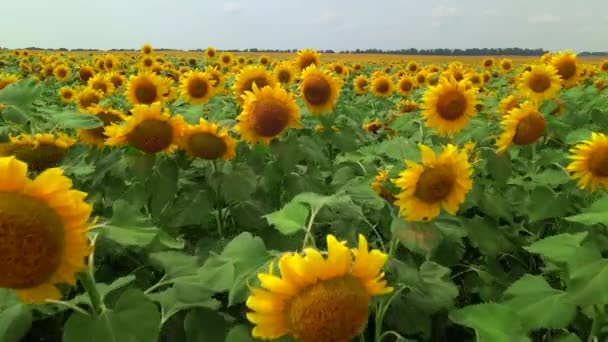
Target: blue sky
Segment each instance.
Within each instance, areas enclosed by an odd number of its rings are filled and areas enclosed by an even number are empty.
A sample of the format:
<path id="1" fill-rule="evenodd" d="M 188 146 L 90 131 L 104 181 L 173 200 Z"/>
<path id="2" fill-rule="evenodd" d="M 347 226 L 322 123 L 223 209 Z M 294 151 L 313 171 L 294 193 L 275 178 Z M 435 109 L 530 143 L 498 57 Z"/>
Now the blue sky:
<path id="1" fill-rule="evenodd" d="M 99 1 L 79 0 L 16 0 L 3 3 L 0 24 L 0 46 L 11 48 L 34 46 L 50 48 L 137 48 L 147 42 L 157 47 L 188 49 L 204 48 L 210 45 L 220 49 L 237 48 L 300 48 L 307 47 L 336 50 L 362 48 L 441 48 L 508 47 L 608 51 L 608 0 L 506 0 L 502 1 L 488 0 L 375 0 L 145 0 L 103 0 Z"/>

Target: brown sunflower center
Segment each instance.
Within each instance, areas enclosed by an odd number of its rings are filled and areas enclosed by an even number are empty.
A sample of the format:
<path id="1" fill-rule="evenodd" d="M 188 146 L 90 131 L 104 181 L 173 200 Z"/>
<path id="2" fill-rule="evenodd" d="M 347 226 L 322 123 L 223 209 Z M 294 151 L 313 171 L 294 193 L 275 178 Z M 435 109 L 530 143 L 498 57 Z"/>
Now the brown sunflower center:
<path id="1" fill-rule="evenodd" d="M 152 53 L 152 49 L 151 48 L 146 46 L 147 47 L 144 47 L 142 52 L 145 54 L 150 54 Z"/>
<path id="2" fill-rule="evenodd" d="M 231 58 L 228 56 L 223 56 L 222 58 L 222 62 L 225 64 L 229 64 L 231 62 Z"/>
<path id="3" fill-rule="evenodd" d="M 209 85 L 207 81 L 203 79 L 197 78 L 192 78 L 188 83 L 188 93 L 191 97 L 196 98 L 202 98 L 204 97 L 208 94 L 209 90 Z"/>
<path id="4" fill-rule="evenodd" d="M 141 151 L 148 153 L 155 153 L 163 150 L 171 145 L 173 138 L 173 133 L 171 125 L 168 122 L 159 120 L 144 120 L 128 134 L 127 139 L 130 144 Z"/>
<path id="5" fill-rule="evenodd" d="M 291 328 L 293 335 L 301 342 L 347 342 L 361 331 L 368 317 L 369 296 L 364 287 L 358 279 L 348 275 L 320 282 L 304 290 L 295 296 L 286 309 L 286 319 Z"/>
<path id="6" fill-rule="evenodd" d="M 92 77 L 93 77 L 93 72 L 89 69 L 80 69 L 79 72 L 79 76 L 81 79 L 81 80 L 85 82 Z"/>
<path id="7" fill-rule="evenodd" d="M 289 71 L 285 70 L 280 70 L 278 74 L 278 78 L 281 83 L 289 83 L 291 79 L 291 74 Z"/>
<path id="8" fill-rule="evenodd" d="M 462 81 L 460 80 L 464 79 L 464 75 L 461 71 L 457 70 L 455 71 L 453 71 L 452 75 L 456 81 Z"/>
<path id="9" fill-rule="evenodd" d="M 545 120 L 541 114 L 537 112 L 532 112 L 518 123 L 516 130 L 516 133 L 513 139 L 513 142 L 518 145 L 526 145 L 534 143 L 537 139 L 543 135 L 545 128 L 546 124 Z"/>
<path id="10" fill-rule="evenodd" d="M 401 113 L 409 113 L 415 110 L 416 109 L 416 105 L 411 103 L 406 103 L 401 105 L 400 110 Z"/>
<path id="11" fill-rule="evenodd" d="M 281 103 L 274 100 L 263 100 L 256 104 L 255 108 L 252 113 L 252 121 L 255 132 L 259 135 L 265 137 L 273 137 L 281 133 L 287 126 L 289 122 L 289 116 L 287 108 Z"/>
<path id="12" fill-rule="evenodd" d="M 338 74 L 342 74 L 344 71 L 342 66 L 341 65 L 338 65 L 334 66 L 334 72 Z"/>
<path id="13" fill-rule="evenodd" d="M 65 91 L 61 93 L 63 98 L 68 100 L 72 98 L 73 96 L 73 92 L 69 91 Z"/>
<path id="14" fill-rule="evenodd" d="M 110 80 L 116 88 L 122 85 L 123 83 L 123 79 L 119 76 L 117 75 L 113 75 Z"/>
<path id="15" fill-rule="evenodd" d="M 418 70 L 418 65 L 414 64 L 410 64 L 409 66 L 408 64 L 408 69 L 410 72 L 414 72 Z"/>
<path id="16" fill-rule="evenodd" d="M 307 101 L 313 105 L 322 105 L 328 102 L 330 98 L 331 94 L 331 87 L 328 81 L 318 76 L 311 75 L 305 78 L 302 87 L 304 96 Z"/>
<path id="17" fill-rule="evenodd" d="M 528 81 L 530 89 L 535 92 L 538 93 L 542 93 L 551 87 L 551 83 L 550 79 L 547 75 L 543 73 L 533 73 L 535 74 L 530 75 L 529 81 Z"/>
<path id="18" fill-rule="evenodd" d="M 101 80 L 96 80 L 92 85 L 92 87 L 93 89 L 102 91 L 103 93 L 107 93 L 108 87 L 107 83 L 103 80 L 99 79 Z"/>
<path id="19" fill-rule="evenodd" d="M 135 97 L 140 104 L 151 104 L 157 100 L 158 96 L 158 90 L 156 86 L 152 81 L 146 79 L 142 79 L 134 85 L 134 91 Z"/>
<path id="20" fill-rule="evenodd" d="M 368 84 L 367 80 L 363 78 L 359 79 L 358 78 L 356 86 L 361 89 L 364 89 Z"/>
<path id="21" fill-rule="evenodd" d="M 312 65 L 317 65 L 317 61 L 315 57 L 313 56 L 303 56 L 300 60 L 300 68 L 303 70 Z"/>
<path id="22" fill-rule="evenodd" d="M 382 94 L 387 93 L 389 90 L 390 86 L 388 81 L 384 79 L 381 79 L 377 81 L 376 86 L 376 91 Z"/>
<path id="23" fill-rule="evenodd" d="M 20 160 L 26 162 L 31 170 L 37 171 L 41 171 L 54 166 L 63 158 L 67 150 L 56 145 L 47 143 L 42 143 L 35 148 L 32 146 L 21 146 L 17 147 L 13 150 L 13 154 Z"/>
<path id="24" fill-rule="evenodd" d="M 85 130 L 90 134 L 96 138 L 101 140 L 105 140 L 106 136 L 104 133 L 105 127 L 117 122 L 121 122 L 122 121 L 120 117 L 111 113 L 102 112 L 96 115 L 103 123 L 103 125 L 99 127 Z"/>
<path id="25" fill-rule="evenodd" d="M 215 51 L 211 50 L 208 50 L 207 52 L 207 56 L 211 58 L 213 58 L 215 55 L 216 54 Z"/>
<path id="26" fill-rule="evenodd" d="M 407 80 L 402 80 L 399 85 L 401 90 L 407 92 L 411 90 L 413 86 L 411 81 L 406 79 Z"/>
<path id="27" fill-rule="evenodd" d="M 105 61 L 105 64 L 106 68 L 111 69 L 113 68 L 114 64 L 112 60 L 110 59 L 109 59 Z"/>
<path id="28" fill-rule="evenodd" d="M 59 78 L 65 78 L 67 75 L 67 70 L 62 68 L 57 70 L 57 74 Z"/>
<path id="29" fill-rule="evenodd" d="M 493 63 L 492 60 L 485 60 L 484 62 L 484 66 L 487 67 L 491 67 Z"/>
<path id="30" fill-rule="evenodd" d="M 210 133 L 198 133 L 193 135 L 189 138 L 188 145 L 188 149 L 191 154 L 199 158 L 209 160 L 213 160 L 219 158 L 226 152 L 227 148 L 226 144 L 222 139 L 215 135 Z"/>
<path id="31" fill-rule="evenodd" d="M 608 177 L 608 146 L 602 146 L 596 149 L 591 153 L 588 163 L 589 165 L 589 169 L 593 175 L 601 177 Z"/>
<path id="32" fill-rule="evenodd" d="M 601 64 L 601 70 L 604 71 L 608 71 L 608 62 L 605 62 Z"/>
<path id="33" fill-rule="evenodd" d="M 1 252 L 0 257 L 0 287 L 16 289 L 23 289 L 35 287 L 47 281 L 57 269 L 61 263 L 64 245 L 64 227 L 61 219 L 54 210 L 40 200 L 25 195 L 14 193 L 0 193 L 0 248 Z"/>
<path id="34" fill-rule="evenodd" d="M 502 68 L 505 70 L 510 70 L 512 66 L 513 65 L 509 62 L 503 62 L 502 64 Z"/>
<path id="35" fill-rule="evenodd" d="M 154 60 L 150 59 L 147 58 L 143 60 L 143 63 L 145 67 L 151 67 L 153 65 L 153 61 Z"/>
<path id="36" fill-rule="evenodd" d="M 261 89 L 267 85 L 268 85 L 267 79 L 266 78 L 262 76 L 263 77 L 256 77 L 249 79 L 244 82 L 243 91 L 253 91 L 253 84 L 255 83 L 259 89 Z"/>
<path id="37" fill-rule="evenodd" d="M 437 110 L 440 116 L 444 119 L 452 121 L 456 120 L 464 115 L 466 109 L 467 103 L 466 97 L 459 90 L 453 89 L 445 93 L 440 96 L 437 103 Z"/>
<path id="38" fill-rule="evenodd" d="M 87 108 L 100 102 L 100 97 L 97 93 L 93 92 L 88 92 L 81 95 L 78 100 L 81 107 L 83 108 Z"/>
<path id="39" fill-rule="evenodd" d="M 427 203 L 432 204 L 445 199 L 452 191 L 453 186 L 455 185 L 454 180 L 454 176 L 451 170 L 446 167 L 439 166 L 432 168 L 425 168 L 425 169 L 420 176 L 417 182 L 414 194 L 416 197 Z"/>
<path id="40" fill-rule="evenodd" d="M 577 68 L 576 63 L 575 61 L 571 61 L 569 60 L 557 65 L 558 73 L 561 77 L 565 80 L 572 78 L 576 73 Z"/>

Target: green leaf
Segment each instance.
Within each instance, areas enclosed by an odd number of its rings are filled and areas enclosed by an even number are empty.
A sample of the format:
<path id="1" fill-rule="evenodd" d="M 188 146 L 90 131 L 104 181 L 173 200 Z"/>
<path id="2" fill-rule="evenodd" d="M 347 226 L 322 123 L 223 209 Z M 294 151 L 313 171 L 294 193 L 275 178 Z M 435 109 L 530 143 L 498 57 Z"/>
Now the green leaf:
<path id="1" fill-rule="evenodd" d="M 450 269 L 428 260 L 420 266 L 418 283 L 412 287 L 406 297 L 408 303 L 417 307 L 428 314 L 432 314 L 443 309 L 449 309 L 453 307 L 455 298 L 458 296 L 458 288 L 453 282 L 450 277 Z"/>
<path id="2" fill-rule="evenodd" d="M 569 221 L 574 222 L 580 223 L 586 225 L 590 225 L 601 224 L 608 225 L 608 195 L 605 195 L 599 199 L 592 204 L 584 213 L 564 218 Z"/>
<path id="3" fill-rule="evenodd" d="M 545 219 L 550 218 L 563 216 L 569 207 L 570 205 L 566 197 L 560 194 L 556 194 L 550 189 L 544 186 L 535 188 L 530 195 L 530 200 L 527 208 L 530 222 L 534 222 Z"/>
<path id="4" fill-rule="evenodd" d="M 608 288 L 608 259 L 600 259 L 586 265 L 582 265 L 572 270 L 568 284 L 567 292 L 574 303 L 582 307 L 592 305 L 604 305 L 608 303 L 608 291 L 605 290 Z"/>
<path id="5" fill-rule="evenodd" d="M 542 276 L 535 276 L 527 274 L 515 282 L 505 291 L 504 295 L 506 300 L 504 303 L 513 309 L 521 319 L 524 328 L 527 331 L 544 328 L 549 329 L 555 329 L 566 328 L 574 318 L 577 312 L 576 306 L 570 302 L 565 292 L 551 287 Z"/>
<path id="6" fill-rule="evenodd" d="M 22 304 L 16 304 L 3 311 L 0 311 L 0 340 L 4 342 L 19 342 L 27 333 L 29 331 L 32 324 L 32 316 L 30 308 L 26 305 Z"/>
<path id="7" fill-rule="evenodd" d="M 221 180 L 221 194 L 224 199 L 229 202 L 232 201 L 243 201 L 249 199 L 255 190 L 257 185 L 257 175 L 249 166 L 238 164 L 234 168 L 231 173 L 222 175 Z"/>
<path id="8" fill-rule="evenodd" d="M 198 309 L 190 312 L 186 315 L 184 322 L 184 327 L 186 335 L 186 342 L 211 342 L 224 341 L 228 330 L 228 325 L 224 318 L 216 311 L 205 309 Z"/>
<path id="9" fill-rule="evenodd" d="M 309 210 L 305 205 L 293 200 L 279 210 L 264 216 L 268 221 L 272 225 L 280 232 L 285 235 L 290 235 L 302 230 L 304 230 L 307 218 L 309 214 Z"/>
<path id="10" fill-rule="evenodd" d="M 486 218 L 485 219 L 477 216 L 467 222 L 469 223 L 464 225 L 468 230 L 468 234 L 471 244 L 479 249 L 482 254 L 493 257 L 506 252 L 513 250 L 514 246 L 505 236 L 503 232 L 496 225 L 493 221 Z"/>
<path id="11" fill-rule="evenodd" d="M 572 131 L 567 135 L 565 139 L 565 143 L 569 145 L 575 144 L 581 142 L 585 140 L 590 140 L 592 131 L 588 129 L 584 128 L 580 128 Z"/>
<path id="12" fill-rule="evenodd" d="M 181 276 L 194 274 L 199 267 L 198 257 L 181 252 L 175 251 L 165 251 L 161 252 L 151 253 L 149 256 L 150 260 L 153 265 L 157 265 L 165 271 L 165 274 L 169 279 Z"/>
<path id="13" fill-rule="evenodd" d="M 5 87 L 5 88 L 0 91 L 0 103 L 17 106 L 23 108 L 32 104 L 41 94 L 42 90 L 35 80 L 29 79 L 22 79 Z"/>
<path id="14" fill-rule="evenodd" d="M 173 200 L 178 189 L 178 174 L 179 174 L 177 166 L 171 159 L 164 159 L 155 166 L 151 177 L 149 186 L 151 190 L 150 210 L 153 217 L 158 217 L 166 206 L 173 202 Z"/>
<path id="15" fill-rule="evenodd" d="M 228 333 L 226 337 L 225 342 L 255 342 L 260 340 L 254 339 L 251 335 L 251 329 L 249 326 L 241 324 L 233 327 Z"/>
<path id="16" fill-rule="evenodd" d="M 118 278 L 110 284 L 96 283 L 96 288 L 100 295 L 102 301 L 113 291 L 121 288 L 126 286 L 135 281 L 136 277 L 135 275 L 129 275 L 127 276 Z M 77 304 L 86 304 L 91 305 L 91 301 L 89 296 L 86 292 L 77 296 L 71 300 L 72 303 Z"/>
<path id="17" fill-rule="evenodd" d="M 72 314 L 64 326 L 63 342 L 73 342 L 90 341 L 97 342 L 118 341 L 141 342 L 157 341 L 160 330 L 160 314 L 155 304 L 147 298 L 144 294 L 137 290 L 131 289 L 124 292 L 117 302 L 114 308 L 106 310 L 98 316 L 89 316 L 77 312 Z"/>
<path id="18" fill-rule="evenodd" d="M 512 172 L 512 168 L 510 159 L 504 154 L 498 154 L 492 150 L 490 150 L 486 158 L 487 160 L 486 168 L 488 172 L 497 183 L 501 184 L 505 184 L 510 177 Z"/>
<path id="19" fill-rule="evenodd" d="M 216 310 L 221 306 L 220 302 L 212 297 L 214 293 L 200 284 L 194 283 L 177 282 L 171 287 L 161 292 L 149 294 L 148 296 L 153 300 L 158 302 L 161 306 L 162 317 L 161 322 L 167 322 L 172 316 L 181 311 L 193 308 L 207 308 L 212 310 Z"/>
<path id="20" fill-rule="evenodd" d="M 54 123 L 59 127 L 66 129 L 91 129 L 99 127 L 103 125 L 103 123 L 97 116 L 93 115 L 88 115 L 80 113 L 74 112 L 62 112 L 58 113 L 54 112 L 51 112 L 51 118 Z"/>
<path id="21" fill-rule="evenodd" d="M 561 169 L 547 169 L 537 174 L 531 175 L 533 181 L 540 185 L 546 185 L 552 188 L 565 184 L 570 182 L 570 177 L 568 173 Z"/>
<path id="22" fill-rule="evenodd" d="M 433 251 L 439 244 L 441 239 L 441 235 L 437 228 L 432 224 L 420 222 L 407 222 L 399 217 L 395 217 L 392 222 L 391 227 L 391 232 L 396 239 L 407 248 L 412 251 L 423 255 L 427 255 Z"/>
<path id="23" fill-rule="evenodd" d="M 371 147 L 374 154 L 383 154 L 392 159 L 401 161 L 408 160 L 418 161 L 420 157 L 420 152 L 419 148 L 415 142 L 408 138 L 404 137 L 396 137 L 391 139 L 386 140 L 380 144 L 374 145 Z"/>
<path id="24" fill-rule="evenodd" d="M 580 247 L 581 243 L 587 236 L 587 232 L 573 234 L 567 233 L 551 236 L 537 241 L 528 246 L 522 248 L 531 253 L 539 254 L 548 260 L 560 263 L 567 263 L 574 255 Z"/>
<path id="25" fill-rule="evenodd" d="M 477 342 L 526 342 L 530 341 L 526 334 L 521 320 L 513 310 L 505 304 L 485 303 L 484 304 L 470 305 L 458 310 L 453 311 L 449 314 L 449 318 L 455 323 L 475 329 L 477 338 Z"/>
<path id="26" fill-rule="evenodd" d="M 104 225 L 100 230 L 100 234 L 105 237 L 115 241 L 123 245 L 146 246 L 152 242 L 158 234 L 159 229 L 149 223 L 149 219 L 143 216 L 140 210 L 131 205 L 127 202 L 123 200 L 116 200 L 113 205 L 113 214 L 109 223 Z"/>
<path id="27" fill-rule="evenodd" d="M 334 206 L 346 203 L 351 202 L 349 195 L 338 195 L 338 194 L 326 196 L 315 193 L 309 192 L 305 192 L 307 193 L 302 193 L 293 198 L 292 201 L 309 204 L 311 208 L 311 212 L 314 213 L 318 212 L 323 206 Z"/>
<path id="28" fill-rule="evenodd" d="M 557 336 L 550 341 L 552 342 L 581 342 L 582 340 L 576 335 L 572 333 L 569 333 L 566 335 Z"/>

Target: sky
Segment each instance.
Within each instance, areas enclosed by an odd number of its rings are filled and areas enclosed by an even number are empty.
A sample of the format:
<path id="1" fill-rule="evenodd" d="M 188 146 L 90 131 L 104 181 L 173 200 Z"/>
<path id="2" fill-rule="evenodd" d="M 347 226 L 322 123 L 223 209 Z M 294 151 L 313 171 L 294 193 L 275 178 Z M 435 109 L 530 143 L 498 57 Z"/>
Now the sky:
<path id="1" fill-rule="evenodd" d="M 211 46 L 221 49 L 282 49 L 305 48 L 343 50 L 375 48 L 386 49 L 417 48 L 503 48 L 507 47 L 540 48 L 549 50 L 608 51 L 608 0 L 442 0 L 201 0 L 7 0 L 2 6 L 2 18 L 0 22 L 0 47 L 21 48 L 32 46 L 45 48 L 136 49 L 147 42 L 158 48 L 195 49 Z"/>

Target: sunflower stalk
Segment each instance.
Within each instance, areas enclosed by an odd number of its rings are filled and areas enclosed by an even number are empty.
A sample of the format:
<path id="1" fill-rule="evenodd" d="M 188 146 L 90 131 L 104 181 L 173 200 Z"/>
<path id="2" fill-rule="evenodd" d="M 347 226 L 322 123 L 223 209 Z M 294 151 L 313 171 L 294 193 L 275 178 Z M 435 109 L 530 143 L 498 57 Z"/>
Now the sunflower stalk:
<path id="1" fill-rule="evenodd" d="M 316 247 L 316 244 L 313 236 L 312 235 L 312 228 L 315 218 L 318 213 L 319 210 L 314 210 L 316 211 L 312 211 L 311 216 L 310 218 L 307 226 L 302 249 L 304 249 L 308 247 Z"/>
<path id="2" fill-rule="evenodd" d="M 599 337 L 600 331 L 603 321 L 604 312 L 603 307 L 599 307 L 598 305 L 594 306 L 594 317 L 592 323 L 591 330 L 587 339 L 587 342 L 594 342 L 599 341 Z"/>
<path id="3" fill-rule="evenodd" d="M 105 305 L 98 290 L 97 291 L 96 282 L 94 276 L 94 248 L 88 258 L 88 268 L 86 272 L 82 272 L 77 275 L 78 279 L 90 298 L 91 304 L 93 310 L 93 314 L 96 316 L 104 312 L 106 309 Z M 98 235 L 94 234 L 91 238 L 91 245 L 94 247 L 95 245 L 96 239 Z"/>
<path id="4" fill-rule="evenodd" d="M 406 288 L 405 286 L 401 286 L 401 287 L 394 291 L 389 298 L 385 302 L 378 304 L 375 317 L 375 324 L 374 341 L 381 341 L 386 335 L 382 331 L 384 318 L 391 304 Z"/>

